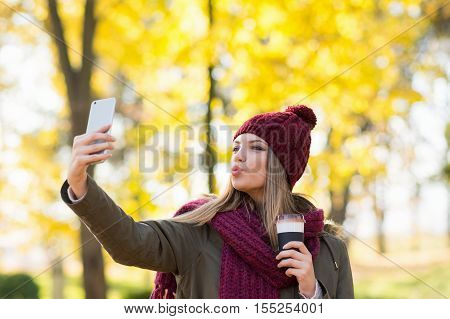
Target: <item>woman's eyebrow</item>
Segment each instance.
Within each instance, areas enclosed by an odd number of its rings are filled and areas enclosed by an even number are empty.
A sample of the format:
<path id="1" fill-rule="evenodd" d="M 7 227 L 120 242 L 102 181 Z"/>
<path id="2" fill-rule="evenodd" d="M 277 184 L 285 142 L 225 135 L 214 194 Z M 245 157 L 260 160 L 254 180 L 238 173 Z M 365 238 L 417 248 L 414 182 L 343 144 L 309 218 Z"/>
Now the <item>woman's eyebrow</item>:
<path id="1" fill-rule="evenodd" d="M 249 144 L 255 142 L 257 142 L 265 144 L 265 142 L 261 140 L 252 140 L 248 142 Z M 241 144 L 240 141 L 234 141 L 235 144 Z"/>
<path id="2" fill-rule="evenodd" d="M 257 142 L 265 144 L 265 141 L 261 140 L 252 140 L 248 142 L 250 143 Z"/>

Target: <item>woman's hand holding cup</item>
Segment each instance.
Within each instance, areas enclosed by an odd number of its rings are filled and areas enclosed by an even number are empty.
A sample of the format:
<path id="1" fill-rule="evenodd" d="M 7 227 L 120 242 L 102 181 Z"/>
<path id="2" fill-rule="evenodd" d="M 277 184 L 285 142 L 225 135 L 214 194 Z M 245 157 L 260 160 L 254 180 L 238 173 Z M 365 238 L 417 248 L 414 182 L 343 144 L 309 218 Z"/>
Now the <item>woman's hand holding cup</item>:
<path id="1" fill-rule="evenodd" d="M 276 256 L 276 260 L 283 259 L 278 263 L 278 267 L 285 267 L 289 268 L 284 272 L 288 277 L 295 276 L 299 285 L 299 292 L 310 299 L 315 294 L 316 280 L 313 263 L 311 254 L 304 243 L 299 241 L 292 241 L 283 246 L 283 250 Z"/>

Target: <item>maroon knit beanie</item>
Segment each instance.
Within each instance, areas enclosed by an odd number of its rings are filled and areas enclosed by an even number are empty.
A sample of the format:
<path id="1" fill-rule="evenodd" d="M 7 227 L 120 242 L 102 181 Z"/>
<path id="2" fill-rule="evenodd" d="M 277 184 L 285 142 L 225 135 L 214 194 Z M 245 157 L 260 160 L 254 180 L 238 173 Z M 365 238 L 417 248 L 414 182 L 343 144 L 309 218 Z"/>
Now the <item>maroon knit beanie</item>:
<path id="1" fill-rule="evenodd" d="M 233 137 L 233 142 L 239 134 L 252 133 L 265 140 L 279 160 L 286 172 L 291 189 L 292 190 L 295 184 L 301 177 L 307 164 L 309 156 L 311 140 L 310 132 L 315 127 L 317 120 L 313 110 L 304 105 L 289 106 L 284 112 L 271 112 L 259 114 L 244 122 Z"/>

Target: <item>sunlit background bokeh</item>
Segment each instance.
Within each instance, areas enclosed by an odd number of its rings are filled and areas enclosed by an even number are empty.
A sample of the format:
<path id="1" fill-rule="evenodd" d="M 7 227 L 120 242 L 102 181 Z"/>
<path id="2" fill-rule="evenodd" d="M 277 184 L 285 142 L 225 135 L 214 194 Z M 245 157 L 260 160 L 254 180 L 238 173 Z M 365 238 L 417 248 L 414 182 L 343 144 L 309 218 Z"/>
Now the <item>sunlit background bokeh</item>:
<path id="1" fill-rule="evenodd" d="M 82 270 L 79 218 L 63 203 L 59 193 L 70 163 L 73 135 L 84 134 L 91 100 L 115 96 L 118 102 L 112 132 L 118 141 L 112 157 L 91 171 L 97 182 L 135 220 L 170 216 L 185 202 L 205 192 L 220 192 L 228 177 L 232 132 L 247 118 L 258 113 L 281 110 L 291 104 L 306 104 L 315 110 L 319 122 L 312 133 L 311 154 L 307 170 L 293 190 L 313 196 L 315 205 L 324 209 L 327 218 L 344 225 L 354 278 L 356 298 L 444 298 L 450 296 L 450 233 L 449 144 L 450 6 L 447 1 L 430 0 L 268 1 L 216 1 L 210 0 L 134 1 L 0 0 L 0 297 L 51 298 L 147 298 L 153 286 L 154 272 L 116 264 L 104 250 L 89 257 L 104 263 L 101 267 Z M 90 271 L 97 280 L 83 285 L 83 275 Z M 28 277 L 33 280 L 21 286 Z"/>

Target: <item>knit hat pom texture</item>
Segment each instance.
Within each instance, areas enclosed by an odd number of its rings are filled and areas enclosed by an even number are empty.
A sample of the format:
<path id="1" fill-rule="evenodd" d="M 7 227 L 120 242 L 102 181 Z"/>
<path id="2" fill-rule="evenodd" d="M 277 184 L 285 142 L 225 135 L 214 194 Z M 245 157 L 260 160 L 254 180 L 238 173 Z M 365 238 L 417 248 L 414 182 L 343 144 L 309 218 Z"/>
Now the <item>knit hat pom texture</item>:
<path id="1" fill-rule="evenodd" d="M 295 105 L 293 106 L 289 106 L 286 110 L 286 112 L 291 112 L 295 114 L 307 123 L 311 125 L 311 129 L 315 127 L 317 122 L 317 119 L 313 111 L 308 107 L 304 105 Z"/>

